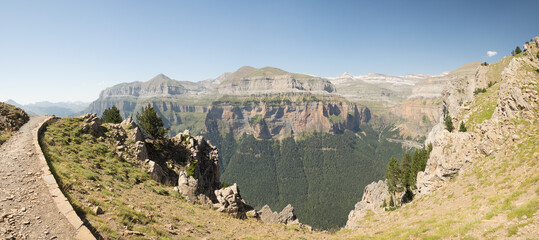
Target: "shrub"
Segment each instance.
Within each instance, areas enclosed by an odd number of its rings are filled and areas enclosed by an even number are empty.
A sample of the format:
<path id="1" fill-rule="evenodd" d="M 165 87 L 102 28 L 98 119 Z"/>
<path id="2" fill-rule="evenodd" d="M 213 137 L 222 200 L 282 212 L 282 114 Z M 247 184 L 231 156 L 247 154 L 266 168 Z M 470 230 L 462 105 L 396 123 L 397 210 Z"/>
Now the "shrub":
<path id="1" fill-rule="evenodd" d="M 448 111 L 444 120 L 444 123 L 447 131 L 452 132 L 454 129 L 454 127 L 452 122 L 452 118 L 450 116 Z"/>
<path id="2" fill-rule="evenodd" d="M 195 175 L 195 171 L 197 163 L 196 159 L 195 161 L 191 162 L 189 165 L 188 167 L 187 165 L 186 171 L 189 176 L 193 176 Z"/>
<path id="3" fill-rule="evenodd" d="M 141 112 L 137 113 L 136 116 L 137 125 L 139 126 L 144 134 L 155 140 L 155 139 L 159 138 L 163 138 L 170 128 L 164 128 L 164 124 L 161 117 L 158 116 L 156 110 L 150 105 L 146 106 L 148 107 L 143 107 Z"/>
<path id="4" fill-rule="evenodd" d="M 476 95 L 480 93 L 485 93 L 486 91 L 486 89 L 484 88 L 478 88 L 474 90 L 474 95 Z"/>
<path id="5" fill-rule="evenodd" d="M 515 50 L 515 55 L 521 53 L 522 52 L 519 46 L 517 46 Z"/>
<path id="6" fill-rule="evenodd" d="M 482 65 L 480 66 L 486 66 L 490 65 L 486 62 L 484 62 L 480 64 Z"/>
<path id="7" fill-rule="evenodd" d="M 459 128 L 459 132 L 467 132 L 467 129 L 463 121 L 461 121 Z"/>
<path id="8" fill-rule="evenodd" d="M 110 108 L 106 109 L 103 113 L 101 120 L 106 123 L 121 123 L 122 121 L 122 117 L 121 117 L 119 109 L 114 105 Z"/>
<path id="9" fill-rule="evenodd" d="M 488 86 L 488 88 L 492 87 L 495 83 L 496 82 L 489 81 Z M 485 89 L 485 91 L 486 91 L 486 90 Z"/>

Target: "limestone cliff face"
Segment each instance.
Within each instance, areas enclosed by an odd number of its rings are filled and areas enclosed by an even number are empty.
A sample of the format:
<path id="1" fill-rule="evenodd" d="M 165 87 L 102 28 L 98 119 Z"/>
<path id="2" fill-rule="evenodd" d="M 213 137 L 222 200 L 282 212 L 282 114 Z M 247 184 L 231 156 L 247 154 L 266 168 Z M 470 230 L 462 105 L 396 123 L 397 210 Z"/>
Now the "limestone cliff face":
<path id="1" fill-rule="evenodd" d="M 426 143 L 431 143 L 433 148 L 424 171 L 418 173 L 415 194 L 416 199 L 430 194 L 445 185 L 447 181 L 462 172 L 470 173 L 475 170 L 470 168 L 474 162 L 482 158 L 497 159 L 504 162 L 508 154 L 503 150 L 509 145 L 517 143 L 526 137 L 530 139 L 537 138 L 537 132 L 526 132 L 526 124 L 537 125 L 537 113 L 539 96 L 537 86 L 539 75 L 535 70 L 539 68 L 539 36 L 524 46 L 524 54 L 511 57 L 506 57 L 496 63 L 485 66 L 479 66 L 472 77 L 450 79 L 444 87 L 442 94 L 443 110 L 440 120 L 429 133 Z M 360 220 L 365 216 L 367 207 L 365 199 L 377 199 L 376 196 L 384 195 L 387 189 L 379 188 L 375 192 L 370 189 L 365 189 L 363 199 L 350 214 L 347 228 L 357 228 Z M 450 116 L 456 129 L 449 133 L 443 122 L 446 115 Z M 461 122 L 465 124 L 468 130 L 464 132 L 457 131 Z M 485 88 L 485 92 L 479 93 L 474 93 L 475 89 Z M 527 136 L 518 135 L 524 132 Z"/>
<path id="2" fill-rule="evenodd" d="M 219 85 L 218 90 L 220 94 L 236 95 L 253 94 L 281 93 L 292 92 L 330 93 L 336 92 L 336 89 L 334 85 L 326 79 L 313 77 L 306 77 L 298 78 L 290 73 L 285 75 L 275 76 L 258 76 L 223 82 Z"/>
<path id="3" fill-rule="evenodd" d="M 206 126 L 209 133 L 224 133 L 232 129 L 234 135 L 238 136 L 244 133 L 251 134 L 260 139 L 268 139 L 274 137 L 280 137 L 302 132 L 311 131 L 340 133 L 346 129 L 354 131 L 359 131 L 359 124 L 366 123 L 371 119 L 370 109 L 352 103 L 335 101 L 308 101 L 286 102 L 283 101 L 278 104 L 267 102 L 250 102 L 240 106 L 226 105 L 215 105 L 209 110 L 206 120 Z"/>
<path id="4" fill-rule="evenodd" d="M 487 91 L 476 96 L 472 94 L 455 94 L 452 86 L 447 86 L 444 104 L 445 108 L 449 109 L 451 118 L 456 126 L 461 122 L 465 122 L 470 130 L 466 132 L 448 132 L 441 122 L 430 132 L 427 141 L 433 144 L 433 149 L 424 172 L 419 172 L 417 179 L 417 195 L 421 196 L 429 194 L 440 187 L 449 179 L 468 166 L 476 159 L 482 156 L 488 156 L 495 157 L 497 152 L 504 147 L 506 141 L 516 141 L 521 137 L 514 134 L 521 126 L 516 126 L 515 119 L 523 119 L 536 124 L 538 102 L 537 82 L 539 78 L 533 69 L 539 69 L 539 62 L 537 56 L 539 49 L 539 36 L 535 40 L 525 45 L 524 57 L 506 57 L 497 63 L 482 67 L 476 76 L 476 82 L 469 82 L 478 88 L 486 87 Z M 493 82 L 490 88 L 488 82 Z M 475 102 L 469 100 L 475 98 Z"/>
<path id="5" fill-rule="evenodd" d="M 173 80 L 162 74 L 160 74 L 146 82 L 123 83 L 106 89 L 101 92 L 99 99 L 91 103 L 87 111 L 100 115 L 106 109 L 115 106 L 119 109 L 123 118 L 133 116 L 144 106 L 149 104 L 155 108 L 158 113 L 162 116 L 166 126 L 178 126 L 192 120 L 190 119 L 184 119 L 184 113 L 196 113 L 205 114 L 208 110 L 210 100 L 201 100 L 208 98 L 209 90 L 201 84 L 192 82 L 182 82 Z"/>
<path id="6" fill-rule="evenodd" d="M 100 98 L 109 98 L 113 97 L 117 98 L 124 97 L 168 97 L 176 95 L 188 94 L 189 90 L 178 82 L 173 80 L 162 74 L 158 74 L 158 75 L 146 82 L 123 83 L 106 89 L 100 93 Z"/>

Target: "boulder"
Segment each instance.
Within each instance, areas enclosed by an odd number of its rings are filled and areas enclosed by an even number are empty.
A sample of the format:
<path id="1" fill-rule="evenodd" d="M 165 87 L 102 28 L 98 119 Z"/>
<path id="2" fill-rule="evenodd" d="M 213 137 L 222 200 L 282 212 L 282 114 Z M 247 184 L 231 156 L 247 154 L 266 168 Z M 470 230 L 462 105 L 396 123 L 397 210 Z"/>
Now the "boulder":
<path id="1" fill-rule="evenodd" d="M 283 224 L 287 225 L 292 224 L 300 224 L 298 219 L 297 218 L 294 213 L 294 209 L 291 204 L 288 204 L 280 213 L 276 212 L 273 212 L 269 206 L 268 205 L 264 205 L 258 213 L 259 216 L 261 221 L 265 223 L 274 224 Z"/>
<path id="2" fill-rule="evenodd" d="M 212 206 L 218 210 L 216 211 L 229 213 L 231 215 L 238 218 L 246 218 L 246 212 L 251 209 L 245 203 L 241 197 L 237 185 L 233 184 L 234 185 L 221 189 L 215 190 L 215 195 L 217 199 L 217 203 Z"/>
<path id="3" fill-rule="evenodd" d="M 95 114 L 87 114 L 83 115 L 83 119 L 84 119 L 82 126 L 82 132 L 91 134 L 95 136 L 99 135 L 100 133 L 100 128 L 102 123 L 100 119 L 96 116 L 98 115 L 94 113 Z"/>
<path id="4" fill-rule="evenodd" d="M 146 145 L 143 141 L 138 141 L 136 142 L 135 143 L 135 152 L 136 160 L 143 161 L 149 158 L 149 157 Z"/>
<path id="5" fill-rule="evenodd" d="M 159 164 L 154 161 L 148 159 L 145 161 L 148 165 L 148 169 L 147 171 L 149 174 L 151 179 L 152 179 L 163 184 L 171 186 L 174 186 L 175 184 L 174 178 L 167 173 Z"/>

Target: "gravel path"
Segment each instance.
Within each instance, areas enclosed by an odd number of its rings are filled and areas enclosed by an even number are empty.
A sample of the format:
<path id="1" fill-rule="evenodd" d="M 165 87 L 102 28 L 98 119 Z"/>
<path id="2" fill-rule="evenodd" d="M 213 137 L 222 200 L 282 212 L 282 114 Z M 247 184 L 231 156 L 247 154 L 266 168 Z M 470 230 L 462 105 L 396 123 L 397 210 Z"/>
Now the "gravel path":
<path id="1" fill-rule="evenodd" d="M 5 143 L 0 146 L 0 239 L 73 239 L 75 235 L 75 230 L 67 220 L 59 211 L 53 200 L 45 183 L 42 179 L 41 165 L 35 154 L 35 148 L 32 142 L 34 129 L 48 117 L 44 116 L 31 116 L 29 121 Z"/>

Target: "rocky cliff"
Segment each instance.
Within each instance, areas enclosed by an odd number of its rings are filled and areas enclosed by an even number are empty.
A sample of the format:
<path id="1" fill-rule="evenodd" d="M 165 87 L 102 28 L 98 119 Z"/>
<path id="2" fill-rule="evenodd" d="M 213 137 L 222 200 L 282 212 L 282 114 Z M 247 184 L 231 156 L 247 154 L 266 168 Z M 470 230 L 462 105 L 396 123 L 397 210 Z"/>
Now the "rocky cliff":
<path id="1" fill-rule="evenodd" d="M 360 124 L 369 122 L 371 115 L 368 108 L 333 97 L 324 99 L 320 96 L 298 94 L 258 97 L 240 100 L 234 100 L 216 101 L 208 112 L 206 120 L 207 132 L 222 134 L 232 130 L 234 135 L 238 136 L 244 133 L 253 135 L 259 139 L 267 139 L 275 137 L 292 136 L 297 133 L 311 131 L 341 133 L 346 129 L 358 132 Z"/>
<path id="2" fill-rule="evenodd" d="M 536 189 L 529 184 L 537 178 L 535 162 L 537 158 L 537 133 L 539 64 L 539 36 L 532 41 L 525 44 L 523 53 L 510 57 L 506 57 L 496 63 L 478 66 L 472 78 L 469 73 L 464 73 L 465 77 L 450 78 L 442 93 L 442 106 L 444 110 L 439 122 L 431 131 L 426 142 L 431 143 L 433 147 L 425 169 L 417 174 L 415 198 L 410 207 L 405 206 L 402 212 L 425 202 L 444 201 L 441 205 L 456 206 L 473 209 L 476 197 L 489 199 L 474 216 L 466 216 L 476 222 L 484 222 L 479 232 L 483 232 L 483 237 L 495 232 L 499 232 L 500 226 L 489 224 L 492 217 L 508 211 L 512 211 L 519 206 L 524 209 L 529 204 L 535 205 L 533 194 L 529 195 L 527 189 Z M 378 206 L 387 192 L 387 188 L 379 187 L 380 182 L 372 184 L 365 188 L 363 198 L 350 213 L 346 228 L 368 228 L 364 220 L 370 211 L 378 212 L 383 221 L 394 221 L 400 217 L 390 213 L 384 213 Z M 534 221 L 508 222 L 515 230 L 508 230 L 507 236 L 512 236 L 521 227 Z M 448 115 L 457 129 L 449 132 L 442 120 Z M 460 124 L 466 125 L 467 131 L 458 131 Z M 460 194 L 457 201 L 450 200 L 456 192 Z M 512 218 L 510 212 L 497 219 Z M 504 199 L 504 206 L 497 206 L 498 199 Z M 433 209 L 429 206 L 422 205 L 425 211 Z M 522 234 L 531 234 L 523 227 Z M 444 194 L 448 192 L 453 192 L 448 196 Z M 431 211 L 430 215 L 439 214 Z"/>

